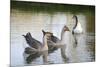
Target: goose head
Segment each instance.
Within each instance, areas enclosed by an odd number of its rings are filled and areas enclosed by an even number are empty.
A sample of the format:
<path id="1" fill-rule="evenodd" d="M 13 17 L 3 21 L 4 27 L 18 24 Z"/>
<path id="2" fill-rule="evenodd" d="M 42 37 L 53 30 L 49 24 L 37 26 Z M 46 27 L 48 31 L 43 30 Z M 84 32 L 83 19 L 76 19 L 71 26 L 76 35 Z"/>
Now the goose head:
<path id="1" fill-rule="evenodd" d="M 68 27 L 65 25 L 64 26 L 62 29 L 61 34 L 61 41 L 63 38 L 63 36 L 65 32 L 70 31 Z"/>
<path id="2" fill-rule="evenodd" d="M 51 40 L 51 36 L 54 34 L 50 32 L 44 32 L 46 31 L 42 30 L 43 34 L 43 36 L 46 36 L 47 40 Z"/>
<path id="3" fill-rule="evenodd" d="M 62 30 L 63 32 L 68 31 L 70 31 L 68 27 L 65 25 Z"/>

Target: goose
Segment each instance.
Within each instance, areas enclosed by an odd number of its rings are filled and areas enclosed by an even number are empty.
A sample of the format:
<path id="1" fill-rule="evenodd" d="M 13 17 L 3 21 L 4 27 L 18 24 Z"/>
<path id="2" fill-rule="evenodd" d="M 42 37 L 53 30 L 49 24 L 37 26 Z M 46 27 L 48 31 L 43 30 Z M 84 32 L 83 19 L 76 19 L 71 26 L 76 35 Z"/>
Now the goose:
<path id="1" fill-rule="evenodd" d="M 26 47 L 25 50 L 26 53 L 31 55 L 29 56 L 28 56 L 26 60 L 28 64 L 29 63 L 33 60 L 31 59 L 34 59 L 40 56 L 41 55 L 43 55 L 43 62 L 46 63 L 48 62 L 48 57 L 47 59 L 48 53 L 48 48 L 47 41 L 49 34 L 48 33 L 44 34 L 43 39 L 43 44 L 36 40 L 37 39 L 32 38 L 31 34 L 29 33 L 28 33 L 25 35 L 27 36 L 23 35 L 25 38 L 30 47 Z"/>
<path id="2" fill-rule="evenodd" d="M 43 44 L 42 43 L 35 39 L 31 36 L 30 32 L 29 32 L 25 35 L 23 35 L 26 40 L 27 44 L 31 47 L 36 49 L 41 48 L 39 47 Z"/>
<path id="3" fill-rule="evenodd" d="M 68 44 L 69 40 L 68 36 L 70 35 L 70 31 L 68 27 L 65 25 L 64 26 L 62 29 L 61 34 L 61 42 L 60 40 L 61 46 L 61 55 L 65 63 L 66 62 L 69 60 L 66 54 L 66 50 L 68 47 L 69 42 Z"/>
<path id="4" fill-rule="evenodd" d="M 69 37 L 69 32 L 70 32 L 69 28 L 65 25 L 62 30 L 61 35 L 61 39 L 60 39 L 53 35 L 53 32 L 49 37 L 48 43 L 49 41 L 48 46 L 49 47 L 50 51 L 54 51 L 58 49 L 59 47 L 61 50 L 61 55 L 65 63 L 66 61 L 67 63 L 68 58 L 67 58 L 65 50 L 66 50 L 66 41 L 69 39 L 67 38 L 68 39 L 64 38 L 66 37 L 65 33 L 66 35 L 66 32 Z M 44 32 L 42 33 L 50 33 L 48 32 L 42 31 Z M 51 48 L 52 49 L 50 49 L 50 48 Z M 56 48 L 56 49 L 55 50 L 55 48 Z"/>
<path id="5" fill-rule="evenodd" d="M 44 32 L 46 31 L 42 30 L 43 34 L 48 33 L 50 34 L 47 42 L 48 44 L 48 49 L 49 47 L 48 51 L 49 53 L 53 53 L 54 51 L 58 49 L 59 48 L 55 46 L 56 44 L 57 43 L 61 40 L 52 34 L 54 33 L 48 32 Z"/>
<path id="6" fill-rule="evenodd" d="M 83 33 L 83 30 L 80 22 L 78 22 L 78 18 L 75 14 L 72 18 L 73 18 L 75 25 L 73 28 L 72 33 L 74 36 L 76 45 L 78 43 L 75 35 L 78 35 Z"/>

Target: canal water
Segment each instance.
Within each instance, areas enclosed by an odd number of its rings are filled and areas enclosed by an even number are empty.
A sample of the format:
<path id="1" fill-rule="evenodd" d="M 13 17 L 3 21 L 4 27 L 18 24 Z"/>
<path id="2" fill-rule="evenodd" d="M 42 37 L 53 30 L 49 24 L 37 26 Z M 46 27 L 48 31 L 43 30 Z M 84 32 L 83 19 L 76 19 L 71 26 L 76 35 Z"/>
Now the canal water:
<path id="1" fill-rule="evenodd" d="M 52 8 L 50 7 L 50 10 L 52 9 L 53 10 L 51 11 L 47 10 L 49 11 L 42 10 L 42 8 L 39 11 L 39 7 L 32 6 L 32 4 L 33 4 L 34 6 L 34 3 L 31 3 L 31 5 L 27 6 L 26 9 L 24 6 L 24 8 L 17 5 L 24 5 L 28 2 L 20 2 L 23 4 L 21 4 L 18 2 L 12 2 L 11 9 L 11 17 L 10 15 L 11 22 L 10 20 L 11 26 L 11 46 L 11 66 L 19 66 L 30 65 L 34 65 L 43 64 L 43 61 L 42 56 L 39 57 L 34 60 L 29 64 L 26 63 L 24 55 L 24 49 L 29 45 L 26 42 L 26 41 L 22 35 L 28 33 L 26 32 L 30 32 L 34 38 L 41 42 L 42 42 L 42 36 L 43 38 L 42 29 L 46 31 L 52 32 L 54 35 L 60 39 L 61 39 L 61 31 L 64 25 L 67 25 L 71 32 L 74 25 L 72 18 L 73 15 L 77 15 L 78 16 L 78 20 L 81 24 L 84 32 L 82 35 L 77 35 L 78 42 L 77 47 L 72 49 L 71 47 L 68 48 L 71 49 L 66 52 L 68 56 L 69 59 L 68 62 L 64 62 L 61 56 L 61 54 L 60 49 L 59 49 L 48 55 L 48 57 L 50 64 L 54 64 L 69 63 L 74 63 L 87 62 L 91 62 L 95 61 L 95 23 L 94 6 L 85 6 L 82 12 L 80 9 L 76 9 L 80 7 L 74 7 L 77 5 L 70 6 L 74 8 L 67 7 L 65 8 L 70 8 L 68 11 L 63 9 L 59 10 L 61 9 L 54 9 L 54 6 L 57 6 L 55 5 L 53 5 Z M 48 7 L 40 6 L 45 8 L 43 8 L 44 9 L 48 9 Z M 29 10 L 29 8 L 31 6 L 34 8 L 33 11 L 31 7 Z M 70 9 L 75 9 L 76 8 L 75 13 L 73 10 Z M 81 7 L 83 6 L 78 5 Z M 50 4 L 48 5 L 49 7 L 50 5 Z M 68 5 L 63 5 L 66 6 Z M 28 4 L 30 4 L 29 2 Z M 60 7 L 62 8 L 64 7 Z M 36 11 L 36 7 L 37 9 Z M 69 37 L 68 35 L 67 37 Z M 41 4 L 42 6 L 42 3 Z"/>

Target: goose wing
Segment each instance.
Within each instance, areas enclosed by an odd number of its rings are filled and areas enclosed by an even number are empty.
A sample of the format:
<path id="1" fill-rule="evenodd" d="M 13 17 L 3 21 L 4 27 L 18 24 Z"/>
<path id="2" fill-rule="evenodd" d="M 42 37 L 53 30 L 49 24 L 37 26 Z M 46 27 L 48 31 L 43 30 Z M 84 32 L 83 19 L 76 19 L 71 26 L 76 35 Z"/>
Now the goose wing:
<path id="1" fill-rule="evenodd" d="M 41 47 L 42 43 L 37 40 L 36 39 L 32 37 L 30 33 L 27 33 L 25 37 L 26 41 L 29 46 L 33 48 L 38 49 Z"/>
<path id="2" fill-rule="evenodd" d="M 60 41 L 60 39 L 53 35 L 51 37 L 51 42 L 52 40 L 55 44 L 56 43 Z"/>
<path id="3" fill-rule="evenodd" d="M 34 48 L 28 47 L 26 47 L 24 52 L 27 54 L 35 54 L 38 50 Z"/>

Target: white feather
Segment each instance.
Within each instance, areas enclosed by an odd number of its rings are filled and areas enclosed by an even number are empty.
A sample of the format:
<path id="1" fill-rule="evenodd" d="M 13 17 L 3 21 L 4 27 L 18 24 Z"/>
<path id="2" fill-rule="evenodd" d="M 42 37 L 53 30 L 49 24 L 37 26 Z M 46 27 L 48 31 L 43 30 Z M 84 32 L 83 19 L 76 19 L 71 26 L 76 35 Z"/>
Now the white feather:
<path id="1" fill-rule="evenodd" d="M 75 44 L 73 43 L 75 42 L 73 37 L 70 31 L 66 31 L 63 35 L 62 38 L 63 36 L 61 43 L 65 45 L 66 45 L 66 53 L 67 57 L 71 57 L 73 54 L 72 55 L 73 51 L 74 48 L 73 48 Z"/>
<path id="2" fill-rule="evenodd" d="M 82 33 L 83 31 L 81 24 L 78 22 L 77 26 L 74 30 L 74 33 Z"/>

